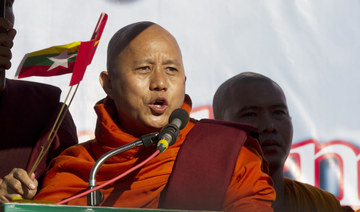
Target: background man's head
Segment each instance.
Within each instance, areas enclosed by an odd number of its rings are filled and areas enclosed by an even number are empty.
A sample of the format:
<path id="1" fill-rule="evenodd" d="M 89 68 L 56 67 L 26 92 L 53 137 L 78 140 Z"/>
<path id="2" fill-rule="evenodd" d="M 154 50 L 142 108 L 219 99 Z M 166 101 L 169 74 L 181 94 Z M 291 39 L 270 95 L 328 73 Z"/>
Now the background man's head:
<path id="1" fill-rule="evenodd" d="M 185 76 L 181 52 L 179 47 L 175 39 L 170 33 L 160 26 L 151 22 L 139 22 L 127 26 L 119 30 L 111 39 L 108 46 L 108 61 L 107 63 L 108 71 L 101 74 L 100 79 L 103 87 L 108 96 L 114 100 L 121 126 L 131 133 L 139 136 L 159 129 L 166 125 L 172 111 L 182 106 L 185 96 Z"/>
<path id="2" fill-rule="evenodd" d="M 258 128 L 259 136 L 259 141 L 265 157 L 269 163 L 270 169 L 278 168 L 283 166 L 290 150 L 293 130 L 290 116 L 288 110 L 285 96 L 280 86 L 269 78 L 256 73 L 244 72 L 233 77 L 224 82 L 218 89 L 214 96 L 213 103 L 214 115 L 215 119 L 239 122 L 250 124 Z"/>

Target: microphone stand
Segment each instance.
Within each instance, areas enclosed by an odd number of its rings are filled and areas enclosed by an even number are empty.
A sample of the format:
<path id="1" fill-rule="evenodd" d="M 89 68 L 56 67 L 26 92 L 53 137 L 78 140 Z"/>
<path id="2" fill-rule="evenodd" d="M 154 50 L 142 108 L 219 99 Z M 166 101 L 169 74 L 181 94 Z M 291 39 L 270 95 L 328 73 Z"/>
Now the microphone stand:
<path id="1" fill-rule="evenodd" d="M 131 143 L 122 146 L 108 152 L 99 158 L 94 165 L 90 173 L 88 190 L 93 188 L 96 187 L 96 174 L 101 165 L 109 158 L 118 154 L 143 145 L 143 146 L 147 147 L 153 145 L 153 144 L 158 141 L 154 141 L 154 138 L 157 138 L 158 133 L 152 133 L 143 136 L 139 139 Z M 87 205 L 90 206 L 97 206 L 102 202 L 104 198 L 103 194 L 99 189 L 88 194 L 87 195 Z"/>

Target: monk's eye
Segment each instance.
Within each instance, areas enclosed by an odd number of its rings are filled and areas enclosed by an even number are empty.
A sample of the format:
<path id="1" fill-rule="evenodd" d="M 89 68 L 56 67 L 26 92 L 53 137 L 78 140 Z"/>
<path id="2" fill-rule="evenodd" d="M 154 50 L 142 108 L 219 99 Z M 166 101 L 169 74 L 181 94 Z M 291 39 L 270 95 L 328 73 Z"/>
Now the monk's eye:
<path id="1" fill-rule="evenodd" d="M 289 114 L 287 109 L 286 108 L 282 108 L 280 109 L 276 109 L 272 111 L 273 117 L 278 120 L 288 119 L 289 118 Z"/>
<path id="2" fill-rule="evenodd" d="M 279 115 L 283 115 L 287 114 L 285 110 L 276 110 L 275 109 L 274 114 Z"/>
<path id="3" fill-rule="evenodd" d="M 136 67 L 136 72 L 141 74 L 142 72 L 144 74 L 150 72 L 151 70 L 150 66 L 142 66 L 137 68 Z"/>
<path id="4" fill-rule="evenodd" d="M 256 117 L 257 115 L 257 113 L 255 112 L 246 112 L 242 114 L 241 113 L 241 117 Z"/>
<path id="5" fill-rule="evenodd" d="M 166 69 L 165 69 L 167 74 L 171 75 L 175 75 L 178 71 L 178 69 L 174 67 L 166 67 Z"/>

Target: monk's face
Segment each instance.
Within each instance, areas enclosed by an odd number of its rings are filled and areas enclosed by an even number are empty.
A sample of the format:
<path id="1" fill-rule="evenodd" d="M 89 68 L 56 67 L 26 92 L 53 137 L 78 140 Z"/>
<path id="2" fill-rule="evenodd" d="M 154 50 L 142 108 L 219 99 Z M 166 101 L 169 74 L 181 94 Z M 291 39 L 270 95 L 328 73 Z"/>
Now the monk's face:
<path id="1" fill-rule="evenodd" d="M 185 77 L 181 53 L 176 40 L 165 30 L 157 25 L 152 25 L 139 34 L 117 57 L 117 70 L 111 80 L 112 91 L 109 96 L 114 100 L 122 126 L 135 135 L 140 135 L 158 130 L 167 124 L 169 117 L 173 110 L 181 107 L 184 101 L 185 93 Z"/>
<path id="2" fill-rule="evenodd" d="M 228 106 L 224 113 L 224 120 L 248 123 L 258 128 L 259 132 L 259 140 L 266 160 L 269 162 L 270 168 L 278 166 L 283 166 L 290 150 L 293 130 L 290 116 L 288 110 L 285 97 L 280 87 L 272 82 L 262 81 L 250 82 L 242 82 L 231 88 L 227 104 Z"/>

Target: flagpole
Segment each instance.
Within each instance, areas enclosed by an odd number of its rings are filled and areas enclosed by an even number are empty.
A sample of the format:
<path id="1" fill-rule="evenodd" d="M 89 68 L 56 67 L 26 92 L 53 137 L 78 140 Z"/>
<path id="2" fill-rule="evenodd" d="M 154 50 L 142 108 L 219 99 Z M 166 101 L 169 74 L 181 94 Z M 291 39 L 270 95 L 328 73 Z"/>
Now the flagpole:
<path id="1" fill-rule="evenodd" d="M 58 131 L 64 119 L 69 108 L 78 89 L 80 83 L 78 83 L 72 96 L 68 105 L 65 110 L 64 112 L 64 109 L 66 105 L 67 100 L 70 94 L 73 87 L 74 86 L 71 86 L 63 104 L 48 136 L 47 139 L 41 148 L 41 150 L 37 158 L 28 174 L 29 176 L 35 171 L 37 167 L 48 151 L 52 143 L 55 138 Z"/>
<path id="2" fill-rule="evenodd" d="M 31 175 L 36 169 L 49 150 L 50 147 L 55 137 L 66 114 L 76 93 L 83 76 L 86 69 L 86 66 L 90 64 L 103 31 L 107 20 L 107 13 L 101 13 L 100 17 L 94 31 L 90 41 L 85 42 L 81 42 L 78 50 L 78 54 L 74 65 L 72 77 L 70 83 L 70 89 L 67 95 L 62 107 L 50 132 L 45 142 L 41 148 L 41 150 L 37 158 L 28 174 Z M 66 109 L 64 113 L 63 112 L 66 105 L 67 100 L 71 92 L 72 88 L 74 84 L 77 84 L 76 88 Z M 33 74 L 29 76 L 36 75 L 37 74 L 31 73 Z M 19 73 L 22 71 L 19 69 Z M 44 51 L 43 49 L 39 51 Z M 65 47 L 68 48 L 68 46 Z"/>

